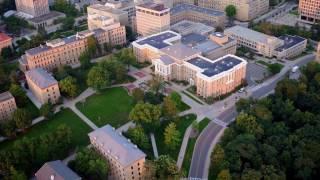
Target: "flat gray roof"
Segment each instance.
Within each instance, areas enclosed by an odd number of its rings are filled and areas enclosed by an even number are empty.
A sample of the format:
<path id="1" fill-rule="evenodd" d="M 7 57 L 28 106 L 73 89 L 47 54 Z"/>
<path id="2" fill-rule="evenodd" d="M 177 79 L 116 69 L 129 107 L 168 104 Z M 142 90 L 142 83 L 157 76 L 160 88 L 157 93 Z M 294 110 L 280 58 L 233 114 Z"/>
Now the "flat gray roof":
<path id="1" fill-rule="evenodd" d="M 164 53 L 168 55 L 177 59 L 184 59 L 188 57 L 192 56 L 196 54 L 200 54 L 201 52 L 201 51 L 191 48 L 183 44 L 179 43 L 173 45 L 172 46 L 166 47 L 160 50 Z"/>
<path id="2" fill-rule="evenodd" d="M 299 36 L 285 35 L 281 36 L 278 38 L 284 41 L 284 44 L 281 46 L 275 49 L 276 51 L 280 51 L 280 52 L 284 50 L 288 49 L 304 41 L 306 41 L 306 39 Z"/>
<path id="3" fill-rule="evenodd" d="M 202 35 L 200 34 L 194 33 L 190 33 L 190 34 L 183 36 L 182 35 L 181 41 L 183 44 L 190 45 L 194 45 L 207 40 L 208 39 L 207 36 Z"/>
<path id="4" fill-rule="evenodd" d="M 207 60 L 202 57 L 197 57 L 190 60 L 188 62 L 204 70 L 202 73 L 208 77 L 212 77 L 213 76 L 221 73 L 228 70 L 241 63 L 242 61 L 234 57 L 230 56 L 225 56 L 217 61 L 211 62 Z"/>
<path id="5" fill-rule="evenodd" d="M 171 9 L 171 14 L 174 14 L 187 11 L 193 11 L 197 12 L 202 13 L 213 16 L 223 16 L 226 14 L 222 11 L 219 11 L 214 9 L 201 7 L 194 5 L 182 3 L 176 5 L 172 8 Z"/>
<path id="6" fill-rule="evenodd" d="M 9 91 L 5 91 L 7 92 L 0 93 L 0 102 L 8 100 L 12 98 L 14 98 L 10 92 Z"/>
<path id="7" fill-rule="evenodd" d="M 140 41 L 138 39 L 137 44 L 141 45 L 145 45 L 146 44 L 156 48 L 159 49 L 166 48 L 164 47 L 170 46 L 170 44 L 163 42 L 166 40 L 177 36 L 176 34 L 170 32 L 166 32 L 153 36 L 146 38 Z"/>
<path id="8" fill-rule="evenodd" d="M 40 23 L 54 18 L 65 17 L 65 14 L 60 12 L 55 11 L 51 11 L 47 14 L 45 14 L 41 16 L 29 19 L 27 20 L 32 22 L 35 23 Z"/>
<path id="9" fill-rule="evenodd" d="M 33 69 L 26 72 L 25 75 L 28 77 L 38 86 L 43 89 L 47 88 L 58 83 L 56 79 L 46 71 L 44 69 L 40 68 L 35 68 L 37 69 Z"/>
<path id="10" fill-rule="evenodd" d="M 234 26 L 225 30 L 225 33 L 227 33 L 229 32 L 236 35 L 241 37 L 245 37 L 246 39 L 250 39 L 256 42 L 266 43 L 268 42 L 268 38 L 273 37 L 259 32 L 258 32 L 251 29 L 247 28 L 237 25 L 238 26 Z"/>
<path id="11" fill-rule="evenodd" d="M 55 160 L 57 161 L 51 161 L 46 163 L 39 169 L 35 175 L 36 176 L 35 179 L 38 180 L 43 180 L 47 179 L 50 180 L 52 176 L 56 179 L 59 180 L 59 179 L 70 180 L 79 180 L 82 178 L 79 176 L 73 171 L 59 160 Z"/>
<path id="12" fill-rule="evenodd" d="M 169 9 L 165 7 L 164 4 L 155 3 L 151 2 L 146 2 L 148 3 L 145 3 L 137 5 L 138 7 L 142 7 L 148 9 L 150 9 L 156 11 L 161 11 Z"/>
<path id="13" fill-rule="evenodd" d="M 170 56 L 166 55 L 161 55 L 159 59 L 166 65 L 173 64 L 175 62 Z"/>
<path id="14" fill-rule="evenodd" d="M 139 149 L 127 139 L 123 136 L 114 130 L 114 128 L 109 125 L 106 125 L 90 133 L 89 132 L 89 137 L 95 139 L 95 140 L 98 144 L 102 144 L 105 153 L 109 153 L 110 154 L 116 159 L 118 159 L 118 161 L 122 166 L 126 167 L 130 165 L 136 161 L 146 157 L 146 154 Z"/>

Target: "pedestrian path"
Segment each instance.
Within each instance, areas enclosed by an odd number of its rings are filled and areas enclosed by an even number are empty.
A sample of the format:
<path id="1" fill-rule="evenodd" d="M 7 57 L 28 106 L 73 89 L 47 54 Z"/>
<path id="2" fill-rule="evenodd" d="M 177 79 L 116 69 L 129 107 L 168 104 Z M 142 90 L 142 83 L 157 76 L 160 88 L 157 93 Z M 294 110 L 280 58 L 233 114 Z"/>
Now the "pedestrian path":
<path id="1" fill-rule="evenodd" d="M 121 133 L 128 131 L 129 128 L 134 128 L 135 126 L 135 124 L 131 121 L 129 122 L 128 122 L 115 130 L 118 132 L 123 132 Z"/>
<path id="2" fill-rule="evenodd" d="M 81 119 L 90 127 L 94 130 L 98 129 L 98 127 L 90 120 L 84 115 L 73 105 L 74 106 L 69 106 L 70 109 L 76 114 L 81 118 L 79 119 Z"/>
<path id="3" fill-rule="evenodd" d="M 185 132 L 184 136 L 180 149 L 177 161 L 177 166 L 180 171 L 184 158 L 188 143 L 192 129 L 192 125 L 190 125 Z"/>
<path id="4" fill-rule="evenodd" d="M 153 133 L 150 133 L 150 136 L 153 150 L 154 154 L 154 157 L 157 159 L 159 157 L 156 143 L 155 138 Z"/>

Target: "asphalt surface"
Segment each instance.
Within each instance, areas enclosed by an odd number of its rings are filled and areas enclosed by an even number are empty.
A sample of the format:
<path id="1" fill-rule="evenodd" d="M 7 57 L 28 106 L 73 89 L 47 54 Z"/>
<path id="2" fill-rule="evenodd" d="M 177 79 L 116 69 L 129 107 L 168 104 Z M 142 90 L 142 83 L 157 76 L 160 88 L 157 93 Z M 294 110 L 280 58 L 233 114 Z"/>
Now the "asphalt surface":
<path id="1" fill-rule="evenodd" d="M 198 138 L 196 142 L 190 168 L 189 175 L 189 179 L 204 179 L 206 175 L 206 161 L 208 157 L 210 157 L 211 152 L 212 148 L 213 142 L 215 138 L 223 128 L 223 127 L 211 121 L 208 125 L 203 131 Z M 283 75 L 275 79 L 270 83 L 265 85 L 262 83 L 261 87 L 256 90 L 252 93 L 251 97 L 255 98 L 259 98 L 263 97 L 273 91 L 276 86 L 278 82 L 284 78 L 286 74 Z M 237 115 L 236 107 L 233 105 L 220 114 L 217 118 L 218 119 L 229 124 L 234 120 Z M 300 67 L 315 59 L 315 56 L 308 56 L 300 62 L 295 64 Z M 290 67 L 289 71 L 292 69 Z"/>

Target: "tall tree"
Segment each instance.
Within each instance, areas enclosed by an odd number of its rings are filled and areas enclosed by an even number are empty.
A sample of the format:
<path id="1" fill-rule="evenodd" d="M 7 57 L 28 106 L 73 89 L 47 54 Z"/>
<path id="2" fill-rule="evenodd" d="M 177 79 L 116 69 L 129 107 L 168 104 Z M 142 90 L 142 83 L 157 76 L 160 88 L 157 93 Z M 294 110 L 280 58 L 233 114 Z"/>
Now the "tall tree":
<path id="1" fill-rule="evenodd" d="M 28 111 L 27 110 L 18 108 L 18 109 L 15 110 L 12 117 L 15 123 L 17 128 L 19 129 L 23 129 L 24 130 L 30 126 L 31 126 L 32 122 L 32 119 Z"/>
<path id="2" fill-rule="evenodd" d="M 133 143 L 138 145 L 140 147 L 138 148 L 146 149 L 150 147 L 149 139 L 147 134 L 146 134 L 144 130 L 141 126 L 138 126 L 134 128 L 129 128 L 126 134 L 131 139 Z"/>
<path id="3" fill-rule="evenodd" d="M 87 85 L 99 91 L 100 90 L 107 87 L 110 83 L 109 78 L 109 73 L 99 66 L 95 66 L 91 68 L 88 74 L 87 81 Z"/>
<path id="4" fill-rule="evenodd" d="M 178 111 L 177 108 L 176 103 L 168 96 L 164 98 L 162 109 L 162 113 L 165 118 L 168 119 L 172 120 L 176 118 L 177 116 Z"/>
<path id="5" fill-rule="evenodd" d="M 229 170 L 224 170 L 220 171 L 220 172 L 217 177 L 217 180 L 232 180 L 232 178 L 230 174 Z"/>
<path id="6" fill-rule="evenodd" d="M 54 112 L 53 111 L 53 105 L 49 102 L 47 103 L 46 103 L 41 106 L 39 112 L 40 110 L 40 115 L 43 116 L 48 119 L 52 117 Z"/>
<path id="7" fill-rule="evenodd" d="M 135 102 L 137 103 L 138 102 L 142 102 L 144 99 L 144 91 L 139 88 L 135 88 L 132 92 L 132 96 L 133 96 Z"/>
<path id="8" fill-rule="evenodd" d="M 164 134 L 164 143 L 166 144 L 167 148 L 171 150 L 175 150 L 179 145 L 181 140 L 180 137 L 180 133 L 176 128 L 176 127 L 175 123 L 171 122 L 165 129 Z"/>
<path id="9" fill-rule="evenodd" d="M 74 97 L 77 95 L 78 88 L 77 81 L 76 79 L 70 76 L 67 76 L 67 77 L 63 79 L 59 82 L 59 86 L 62 93 L 66 94 L 68 96 L 73 98 Z"/>
<path id="10" fill-rule="evenodd" d="M 163 90 L 165 85 L 164 82 L 160 76 L 154 76 L 156 77 L 152 77 L 154 78 L 148 82 L 149 85 L 151 90 L 158 96 L 162 90 Z"/>
<path id="11" fill-rule="evenodd" d="M 22 87 L 16 84 L 12 84 L 10 87 L 9 91 L 10 91 L 15 98 L 16 101 L 19 107 L 21 107 L 25 106 L 25 105 L 27 101 L 27 97 L 25 91 L 21 88 Z"/>
<path id="12" fill-rule="evenodd" d="M 86 51 L 80 54 L 82 55 L 79 56 L 79 60 L 81 65 L 81 68 L 86 69 L 90 68 L 91 67 L 90 56 L 88 51 Z"/>
<path id="13" fill-rule="evenodd" d="M 129 119 L 134 121 L 137 124 L 141 124 L 144 129 L 149 133 L 150 132 L 154 132 L 156 129 L 160 124 L 161 109 L 159 106 L 148 104 L 150 103 L 139 103 L 135 105 L 135 106 L 131 111 L 129 115 Z"/>
<path id="14" fill-rule="evenodd" d="M 97 53 L 99 51 L 97 51 L 99 47 L 98 47 L 99 45 L 96 38 L 93 36 L 89 36 L 87 39 L 88 48 L 88 52 L 90 57 L 94 57 Z"/>
<path id="15" fill-rule="evenodd" d="M 227 17 L 228 15 L 229 21 L 232 25 L 233 23 L 234 17 L 236 16 L 237 12 L 237 10 L 235 6 L 233 5 L 230 5 L 226 6 L 225 10 Z"/>
<path id="16" fill-rule="evenodd" d="M 166 155 L 162 155 L 157 159 L 155 160 L 156 172 L 156 174 L 157 178 L 164 179 L 178 179 L 179 177 L 179 171 L 176 165 L 176 163 L 170 156 Z"/>

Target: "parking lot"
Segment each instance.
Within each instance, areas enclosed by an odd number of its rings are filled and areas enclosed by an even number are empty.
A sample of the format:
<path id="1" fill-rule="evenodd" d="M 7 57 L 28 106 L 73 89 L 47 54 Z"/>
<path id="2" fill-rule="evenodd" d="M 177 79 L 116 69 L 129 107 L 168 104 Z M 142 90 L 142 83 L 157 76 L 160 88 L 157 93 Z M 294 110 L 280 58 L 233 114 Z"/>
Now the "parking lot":
<path id="1" fill-rule="evenodd" d="M 263 80 L 264 78 L 269 76 L 270 74 L 268 70 L 264 67 L 260 65 L 258 65 L 254 63 L 248 63 L 247 67 L 246 78 L 248 85 L 249 86 L 253 86 L 257 84 L 258 82 Z"/>

